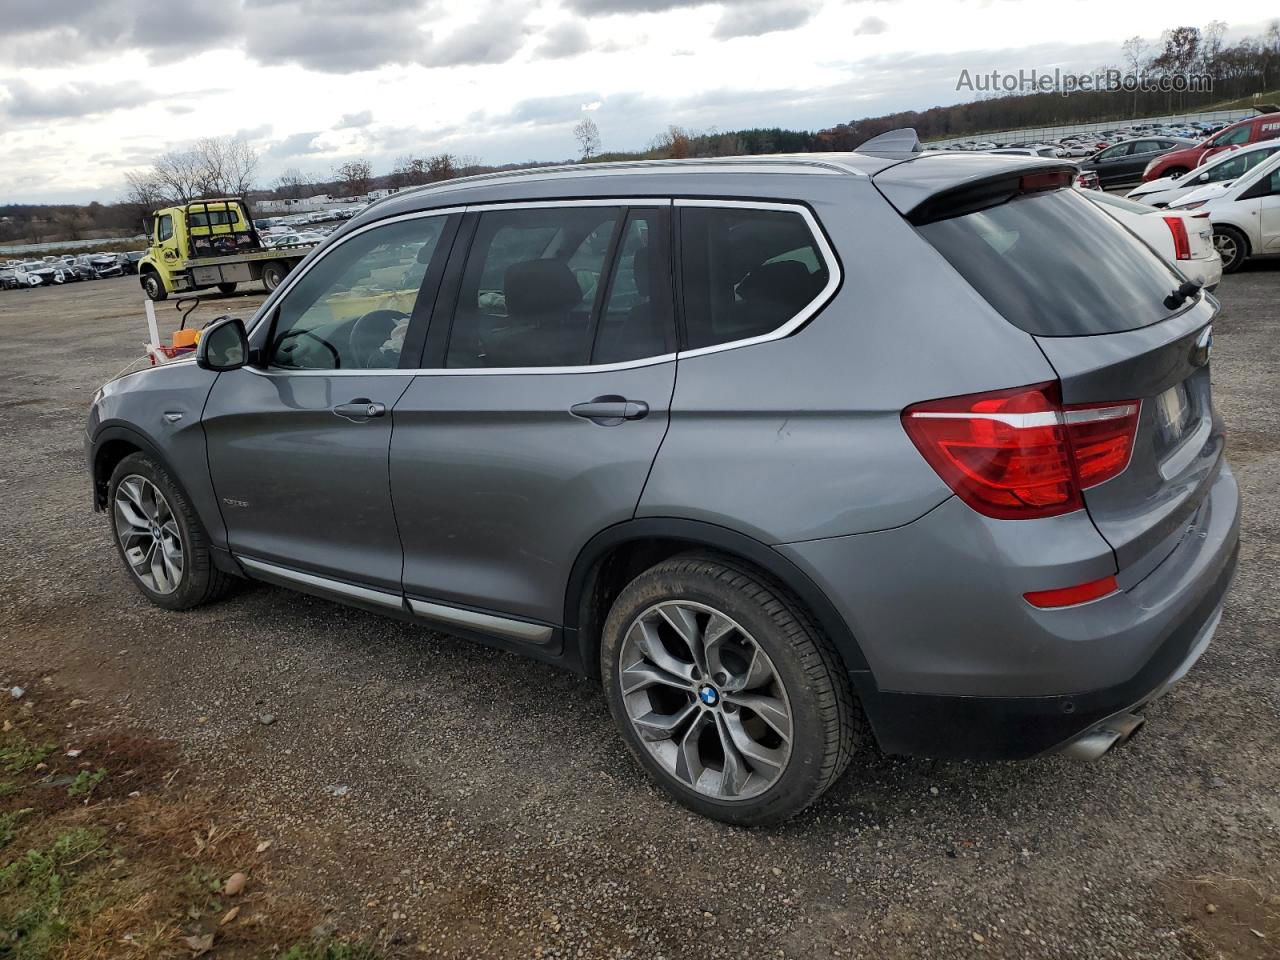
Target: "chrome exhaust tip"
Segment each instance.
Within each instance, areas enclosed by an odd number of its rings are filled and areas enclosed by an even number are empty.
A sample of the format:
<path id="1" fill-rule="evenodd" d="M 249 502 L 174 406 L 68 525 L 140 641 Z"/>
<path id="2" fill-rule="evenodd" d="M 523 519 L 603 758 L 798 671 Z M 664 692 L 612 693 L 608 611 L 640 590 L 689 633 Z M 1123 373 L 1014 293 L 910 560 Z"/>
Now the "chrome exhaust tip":
<path id="1" fill-rule="evenodd" d="M 1058 752 L 1068 758 L 1086 761 L 1097 760 L 1115 747 L 1129 740 L 1145 724 L 1145 716 L 1129 713 L 1121 713 L 1105 720 L 1063 746 Z"/>

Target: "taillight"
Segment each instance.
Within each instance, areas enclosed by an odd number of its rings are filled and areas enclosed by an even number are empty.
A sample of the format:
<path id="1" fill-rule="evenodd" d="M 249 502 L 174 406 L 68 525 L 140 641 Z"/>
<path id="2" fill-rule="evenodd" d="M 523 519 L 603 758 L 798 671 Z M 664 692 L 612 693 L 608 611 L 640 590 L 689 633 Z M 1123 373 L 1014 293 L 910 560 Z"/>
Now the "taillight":
<path id="1" fill-rule="evenodd" d="M 1175 251 L 1175 259 L 1180 260 L 1191 260 L 1189 239 L 1184 220 L 1179 216 L 1164 216 L 1164 221 L 1172 233 Z"/>
<path id="2" fill-rule="evenodd" d="M 1030 386 L 924 402 L 908 407 L 901 416 L 905 430 L 926 460 L 963 502 L 984 515 L 1000 519 L 1026 519 L 1057 516 L 1083 508 L 1082 491 L 1123 473 L 1131 456 L 1140 407 L 1140 402 L 1062 406 L 1057 381 Z"/>

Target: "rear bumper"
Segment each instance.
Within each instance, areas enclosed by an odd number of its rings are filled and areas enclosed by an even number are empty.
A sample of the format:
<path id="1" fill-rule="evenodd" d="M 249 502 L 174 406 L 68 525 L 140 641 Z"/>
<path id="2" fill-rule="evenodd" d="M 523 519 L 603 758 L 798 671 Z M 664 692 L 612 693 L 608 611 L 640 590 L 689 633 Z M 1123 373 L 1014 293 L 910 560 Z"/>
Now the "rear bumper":
<path id="1" fill-rule="evenodd" d="M 1180 543 L 1154 571 L 1122 592 L 1084 606 L 1038 612 L 1021 600 L 1019 557 L 1005 558 L 1014 568 L 1002 574 L 984 560 L 993 548 L 1003 553 L 1009 545 L 966 541 L 962 515 L 940 515 L 945 505 L 914 524 L 875 536 L 889 549 L 864 554 L 865 544 L 842 543 L 844 559 L 858 564 L 843 573 L 860 578 L 860 590 L 843 592 L 835 601 L 862 647 L 875 680 L 858 684 L 864 708 L 884 752 L 941 758 L 1022 759 L 1058 749 L 1113 716 L 1145 706 L 1185 673 L 1210 643 L 1238 560 L 1239 495 L 1235 480 L 1225 463 Z M 833 588 L 831 540 L 782 547 L 830 592 Z M 1057 544 L 1040 540 L 1039 552 L 1070 557 L 1072 544 L 1066 536 Z M 1059 566 L 1086 570 L 1084 559 Z M 1086 582 L 1087 576 L 1058 582 Z"/>

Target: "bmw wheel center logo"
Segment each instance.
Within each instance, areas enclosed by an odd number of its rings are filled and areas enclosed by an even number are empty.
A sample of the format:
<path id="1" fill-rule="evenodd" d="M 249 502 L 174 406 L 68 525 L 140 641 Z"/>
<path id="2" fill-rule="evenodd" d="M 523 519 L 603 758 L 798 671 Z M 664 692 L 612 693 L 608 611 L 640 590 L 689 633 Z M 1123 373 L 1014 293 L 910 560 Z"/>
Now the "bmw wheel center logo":
<path id="1" fill-rule="evenodd" d="M 706 706 L 711 707 L 718 704 L 720 697 L 716 689 L 709 685 L 704 685 L 698 689 L 697 697 Z"/>

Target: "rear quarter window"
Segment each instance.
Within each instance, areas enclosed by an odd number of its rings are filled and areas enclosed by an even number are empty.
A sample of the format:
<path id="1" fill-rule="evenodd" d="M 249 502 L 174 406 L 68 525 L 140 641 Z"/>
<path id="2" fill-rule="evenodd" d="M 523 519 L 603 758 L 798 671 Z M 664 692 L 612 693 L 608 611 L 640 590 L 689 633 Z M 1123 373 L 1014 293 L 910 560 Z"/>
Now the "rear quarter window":
<path id="1" fill-rule="evenodd" d="M 922 235 L 1007 321 L 1036 336 L 1078 336 L 1114 333 L 1155 324 L 1174 314 L 1162 302 L 1183 280 L 1147 246 L 1076 190 L 1067 189 L 1021 195 L 1000 205 L 917 227 Z"/>

